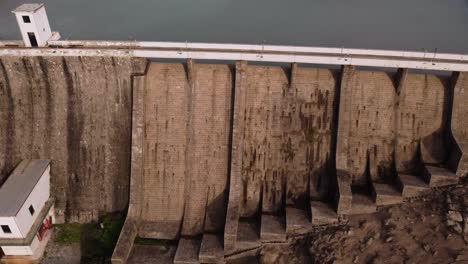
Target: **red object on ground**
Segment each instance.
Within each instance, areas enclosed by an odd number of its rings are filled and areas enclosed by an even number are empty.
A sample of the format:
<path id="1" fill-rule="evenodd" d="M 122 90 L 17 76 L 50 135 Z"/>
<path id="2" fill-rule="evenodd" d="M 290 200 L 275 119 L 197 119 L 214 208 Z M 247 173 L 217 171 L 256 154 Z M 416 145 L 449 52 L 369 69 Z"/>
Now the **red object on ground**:
<path id="1" fill-rule="evenodd" d="M 37 236 L 40 242 L 43 238 L 48 229 L 50 229 L 52 226 L 52 222 L 50 218 L 46 218 L 43 223 L 37 235 Z"/>

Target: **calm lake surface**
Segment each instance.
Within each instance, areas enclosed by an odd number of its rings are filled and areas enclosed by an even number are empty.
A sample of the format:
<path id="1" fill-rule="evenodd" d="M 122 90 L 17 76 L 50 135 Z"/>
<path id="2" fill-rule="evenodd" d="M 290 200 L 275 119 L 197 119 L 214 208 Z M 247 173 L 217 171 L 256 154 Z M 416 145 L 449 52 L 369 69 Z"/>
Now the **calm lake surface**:
<path id="1" fill-rule="evenodd" d="M 268 0 L 98 0 L 42 0 L 45 4 L 51 26 L 54 31 L 60 31 L 63 39 L 78 40 L 126 40 L 203 42 L 273 44 L 385 49 L 414 50 L 424 50 L 433 51 L 437 48 L 439 52 L 468 53 L 468 0 Z M 0 40 L 11 40 L 20 38 L 15 18 L 10 11 L 22 3 L 37 1 L 19 0 L 0 0 Z"/>

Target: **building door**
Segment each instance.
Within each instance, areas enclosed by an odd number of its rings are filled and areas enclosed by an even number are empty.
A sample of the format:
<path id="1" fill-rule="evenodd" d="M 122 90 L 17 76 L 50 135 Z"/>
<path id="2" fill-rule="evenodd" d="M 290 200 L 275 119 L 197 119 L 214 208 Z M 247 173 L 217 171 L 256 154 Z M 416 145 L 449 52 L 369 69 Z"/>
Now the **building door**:
<path id="1" fill-rule="evenodd" d="M 30 43 L 32 47 L 37 47 L 38 45 L 35 35 L 33 32 L 28 32 L 28 35 Z"/>

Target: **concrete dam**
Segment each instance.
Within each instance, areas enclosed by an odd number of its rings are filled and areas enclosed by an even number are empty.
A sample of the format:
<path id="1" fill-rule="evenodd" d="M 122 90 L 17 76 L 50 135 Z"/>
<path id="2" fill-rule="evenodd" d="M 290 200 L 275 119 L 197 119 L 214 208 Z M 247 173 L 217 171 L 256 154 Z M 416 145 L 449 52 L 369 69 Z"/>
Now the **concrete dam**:
<path id="1" fill-rule="evenodd" d="M 415 71 L 404 67 L 387 70 L 350 65 L 331 67 L 296 63 L 278 66 L 261 64 L 240 60 L 231 64 L 216 64 L 190 59 L 183 62 L 158 62 L 130 56 L 83 56 L 53 55 L 21 54 L 21 48 L 16 55 L 0 55 L 0 183 L 22 159 L 51 158 L 51 187 L 56 200 L 56 214 L 59 222 L 90 222 L 107 212 L 128 210 L 127 218 L 112 259 L 114 263 L 126 263 L 136 237 L 179 240 L 174 263 L 217 263 L 247 252 L 254 252 L 265 244 L 283 242 L 290 238 L 324 226 L 337 224 L 349 214 L 373 213 L 380 207 L 403 202 L 430 192 L 432 188 L 455 184 L 468 174 L 468 76 L 465 71 L 453 70 L 447 74 Z"/>

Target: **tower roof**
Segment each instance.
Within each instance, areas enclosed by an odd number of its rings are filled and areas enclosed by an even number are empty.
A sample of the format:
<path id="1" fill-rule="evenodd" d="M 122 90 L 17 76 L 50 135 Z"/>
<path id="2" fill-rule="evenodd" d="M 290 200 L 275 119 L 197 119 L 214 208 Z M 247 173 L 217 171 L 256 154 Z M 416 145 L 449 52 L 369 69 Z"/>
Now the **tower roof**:
<path id="1" fill-rule="evenodd" d="M 2 217 L 15 216 L 21 208 L 26 200 L 49 165 L 51 160 L 41 160 L 37 159 L 35 160 L 23 160 L 15 169 L 5 182 L 0 188 L 0 216 Z"/>
<path id="2" fill-rule="evenodd" d="M 14 13 L 20 13 L 18 12 L 27 13 L 33 13 L 37 11 L 39 9 L 45 5 L 42 3 L 31 3 L 29 4 L 23 4 L 11 12 Z"/>

